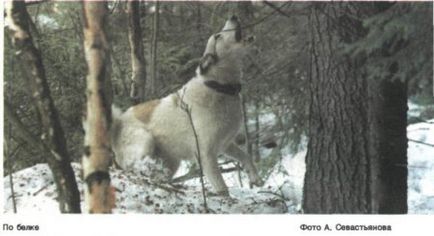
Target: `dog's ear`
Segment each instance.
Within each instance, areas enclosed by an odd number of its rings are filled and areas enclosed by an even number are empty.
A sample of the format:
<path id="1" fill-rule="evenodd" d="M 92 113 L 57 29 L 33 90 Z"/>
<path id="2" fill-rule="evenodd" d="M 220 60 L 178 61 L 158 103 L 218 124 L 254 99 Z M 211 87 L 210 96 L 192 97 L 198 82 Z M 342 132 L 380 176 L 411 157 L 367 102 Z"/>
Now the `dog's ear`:
<path id="1" fill-rule="evenodd" d="M 206 53 L 201 59 L 199 64 L 200 74 L 205 74 L 209 69 L 212 65 L 216 64 L 218 59 L 216 55 L 214 54 Z"/>

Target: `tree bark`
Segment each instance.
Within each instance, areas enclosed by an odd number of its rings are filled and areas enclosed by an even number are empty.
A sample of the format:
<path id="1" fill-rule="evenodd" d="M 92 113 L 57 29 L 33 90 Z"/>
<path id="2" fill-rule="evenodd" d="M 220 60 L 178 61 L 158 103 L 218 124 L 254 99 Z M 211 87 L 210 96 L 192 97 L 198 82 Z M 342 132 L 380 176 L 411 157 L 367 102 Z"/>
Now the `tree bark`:
<path id="1" fill-rule="evenodd" d="M 140 20 L 141 20 L 140 13 L 140 2 L 133 0 L 129 0 L 127 4 L 128 22 L 128 30 L 129 42 L 131 50 L 132 80 L 131 88 L 130 93 L 130 97 L 135 104 L 143 102 L 145 99 L 146 75 L 146 63 L 144 53 L 142 35 Z"/>
<path id="2" fill-rule="evenodd" d="M 363 66 L 366 57 L 351 58 L 342 53 L 342 42 L 349 43 L 362 37 L 365 31 L 358 20 L 352 20 L 348 17 L 355 12 L 375 12 L 375 8 L 358 5 L 353 3 L 314 5 L 309 16 L 311 41 L 310 96 L 309 143 L 306 159 L 306 169 L 303 206 L 305 213 L 407 213 L 407 149 L 406 126 L 407 96 L 406 85 L 399 81 L 392 81 L 388 78 L 367 79 L 367 72 Z"/>
<path id="3" fill-rule="evenodd" d="M 149 89 L 151 96 L 155 96 L 156 85 L 157 75 L 157 54 L 158 42 L 159 22 L 159 11 L 160 5 L 159 1 L 155 1 L 155 10 L 153 18 L 153 32 L 152 36 L 151 55 L 152 64 L 151 71 L 151 77 L 149 83 Z"/>
<path id="4" fill-rule="evenodd" d="M 338 31 L 332 17 L 343 9 L 337 4 L 329 4 L 325 5 L 316 5 L 310 12 L 311 54 L 310 89 L 311 95 L 308 150 L 306 158 L 306 167 L 303 208 L 305 213 L 317 213 L 321 214 L 338 213 L 371 213 L 371 183 L 370 176 L 371 166 L 369 153 L 368 110 L 366 79 L 358 71 L 359 64 L 350 58 L 338 54 L 340 42 L 343 36 L 342 32 Z"/>
<path id="5" fill-rule="evenodd" d="M 10 1 L 7 10 L 7 16 L 13 44 L 16 49 L 16 54 L 21 63 L 23 74 L 30 88 L 32 98 L 36 105 L 38 115 L 40 116 L 42 125 L 42 134 L 41 138 L 44 147 L 48 150 L 50 154 L 46 160 L 53 174 L 53 178 L 59 194 L 58 198 L 60 211 L 63 213 L 80 213 L 80 197 L 76 182 L 74 173 L 70 164 L 70 157 L 67 148 L 66 141 L 57 110 L 53 102 L 47 80 L 40 52 L 34 45 L 32 37 L 29 30 L 29 22 L 30 22 L 24 1 Z"/>
<path id="6" fill-rule="evenodd" d="M 106 2 L 99 2 L 83 1 L 84 29 L 84 46 L 88 68 L 86 96 L 87 94 L 87 106 L 85 118 L 85 126 L 84 155 L 82 160 L 83 164 L 83 176 L 86 182 L 85 193 L 85 202 L 89 213 L 110 213 L 115 204 L 114 189 L 110 183 L 109 167 L 111 163 L 112 154 L 109 136 L 108 132 L 111 124 L 111 101 L 110 64 L 109 47 L 105 31 L 105 25 L 107 22 L 108 10 Z"/>

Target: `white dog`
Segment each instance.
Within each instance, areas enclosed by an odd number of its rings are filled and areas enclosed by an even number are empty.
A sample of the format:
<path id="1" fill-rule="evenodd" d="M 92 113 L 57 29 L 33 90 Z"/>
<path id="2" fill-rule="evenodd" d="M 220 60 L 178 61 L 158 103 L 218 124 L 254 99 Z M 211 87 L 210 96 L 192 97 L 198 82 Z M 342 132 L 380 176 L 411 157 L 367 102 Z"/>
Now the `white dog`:
<path id="1" fill-rule="evenodd" d="M 234 139 L 242 123 L 242 114 L 239 93 L 241 88 L 240 81 L 240 65 L 249 40 L 242 40 L 240 24 L 236 16 L 232 16 L 225 24 L 221 32 L 213 35 L 209 38 L 203 57 L 196 71 L 196 76 L 183 86 L 180 90 L 161 99 L 147 102 L 129 108 L 125 113 L 113 112 L 114 118 L 111 132 L 112 146 L 116 156 L 116 162 L 124 169 L 128 169 L 135 165 L 135 160 L 149 156 L 163 161 L 170 170 L 171 177 L 177 170 L 181 160 L 197 161 L 197 151 L 196 140 L 188 114 L 183 108 L 186 104 L 191 110 L 191 115 L 194 127 L 196 131 L 204 174 L 211 184 L 218 195 L 229 195 L 228 190 L 218 166 L 217 158 L 218 154 L 225 154 L 239 161 L 247 172 L 252 185 L 262 186 L 263 182 L 259 176 L 251 158 L 234 143 Z"/>

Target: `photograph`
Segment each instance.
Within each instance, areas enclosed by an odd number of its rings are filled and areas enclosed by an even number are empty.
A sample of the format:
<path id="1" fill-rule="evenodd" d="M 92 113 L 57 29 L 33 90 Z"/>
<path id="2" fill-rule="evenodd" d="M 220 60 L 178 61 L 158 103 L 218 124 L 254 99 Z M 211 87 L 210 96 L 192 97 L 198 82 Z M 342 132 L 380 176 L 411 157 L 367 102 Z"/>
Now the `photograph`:
<path id="1" fill-rule="evenodd" d="M 121 220 L 126 214 L 265 215 L 434 215 L 434 96 L 433 73 L 433 2 L 365 1 L 103 1 L 10 0 L 4 2 L 3 79 L 3 142 L 1 214 L 6 216 L 23 215 L 117 214 Z M 389 231 L 396 227 L 379 222 L 372 225 L 317 225 L 294 225 L 300 232 L 323 231 L 330 227 L 334 231 Z M 9 231 L 7 222 L 0 222 L 3 231 Z M 14 230 L 27 227 L 13 225 Z"/>

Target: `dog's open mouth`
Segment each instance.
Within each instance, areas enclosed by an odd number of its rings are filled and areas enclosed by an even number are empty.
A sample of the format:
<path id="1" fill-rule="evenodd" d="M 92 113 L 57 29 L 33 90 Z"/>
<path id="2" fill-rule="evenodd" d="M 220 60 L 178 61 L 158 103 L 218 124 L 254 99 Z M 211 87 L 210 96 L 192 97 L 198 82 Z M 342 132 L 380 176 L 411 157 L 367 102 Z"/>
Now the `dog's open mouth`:
<path id="1" fill-rule="evenodd" d="M 235 31 L 235 36 L 234 34 L 235 40 L 237 42 L 241 41 L 242 37 L 242 32 L 240 23 L 237 16 L 233 15 L 235 16 L 231 16 L 227 22 L 222 30 L 223 31 Z"/>
<path id="2" fill-rule="evenodd" d="M 238 42 L 242 39 L 242 35 L 241 28 L 239 20 L 237 16 L 234 15 L 230 17 L 230 21 L 232 21 L 235 26 L 235 38 L 236 42 Z"/>

